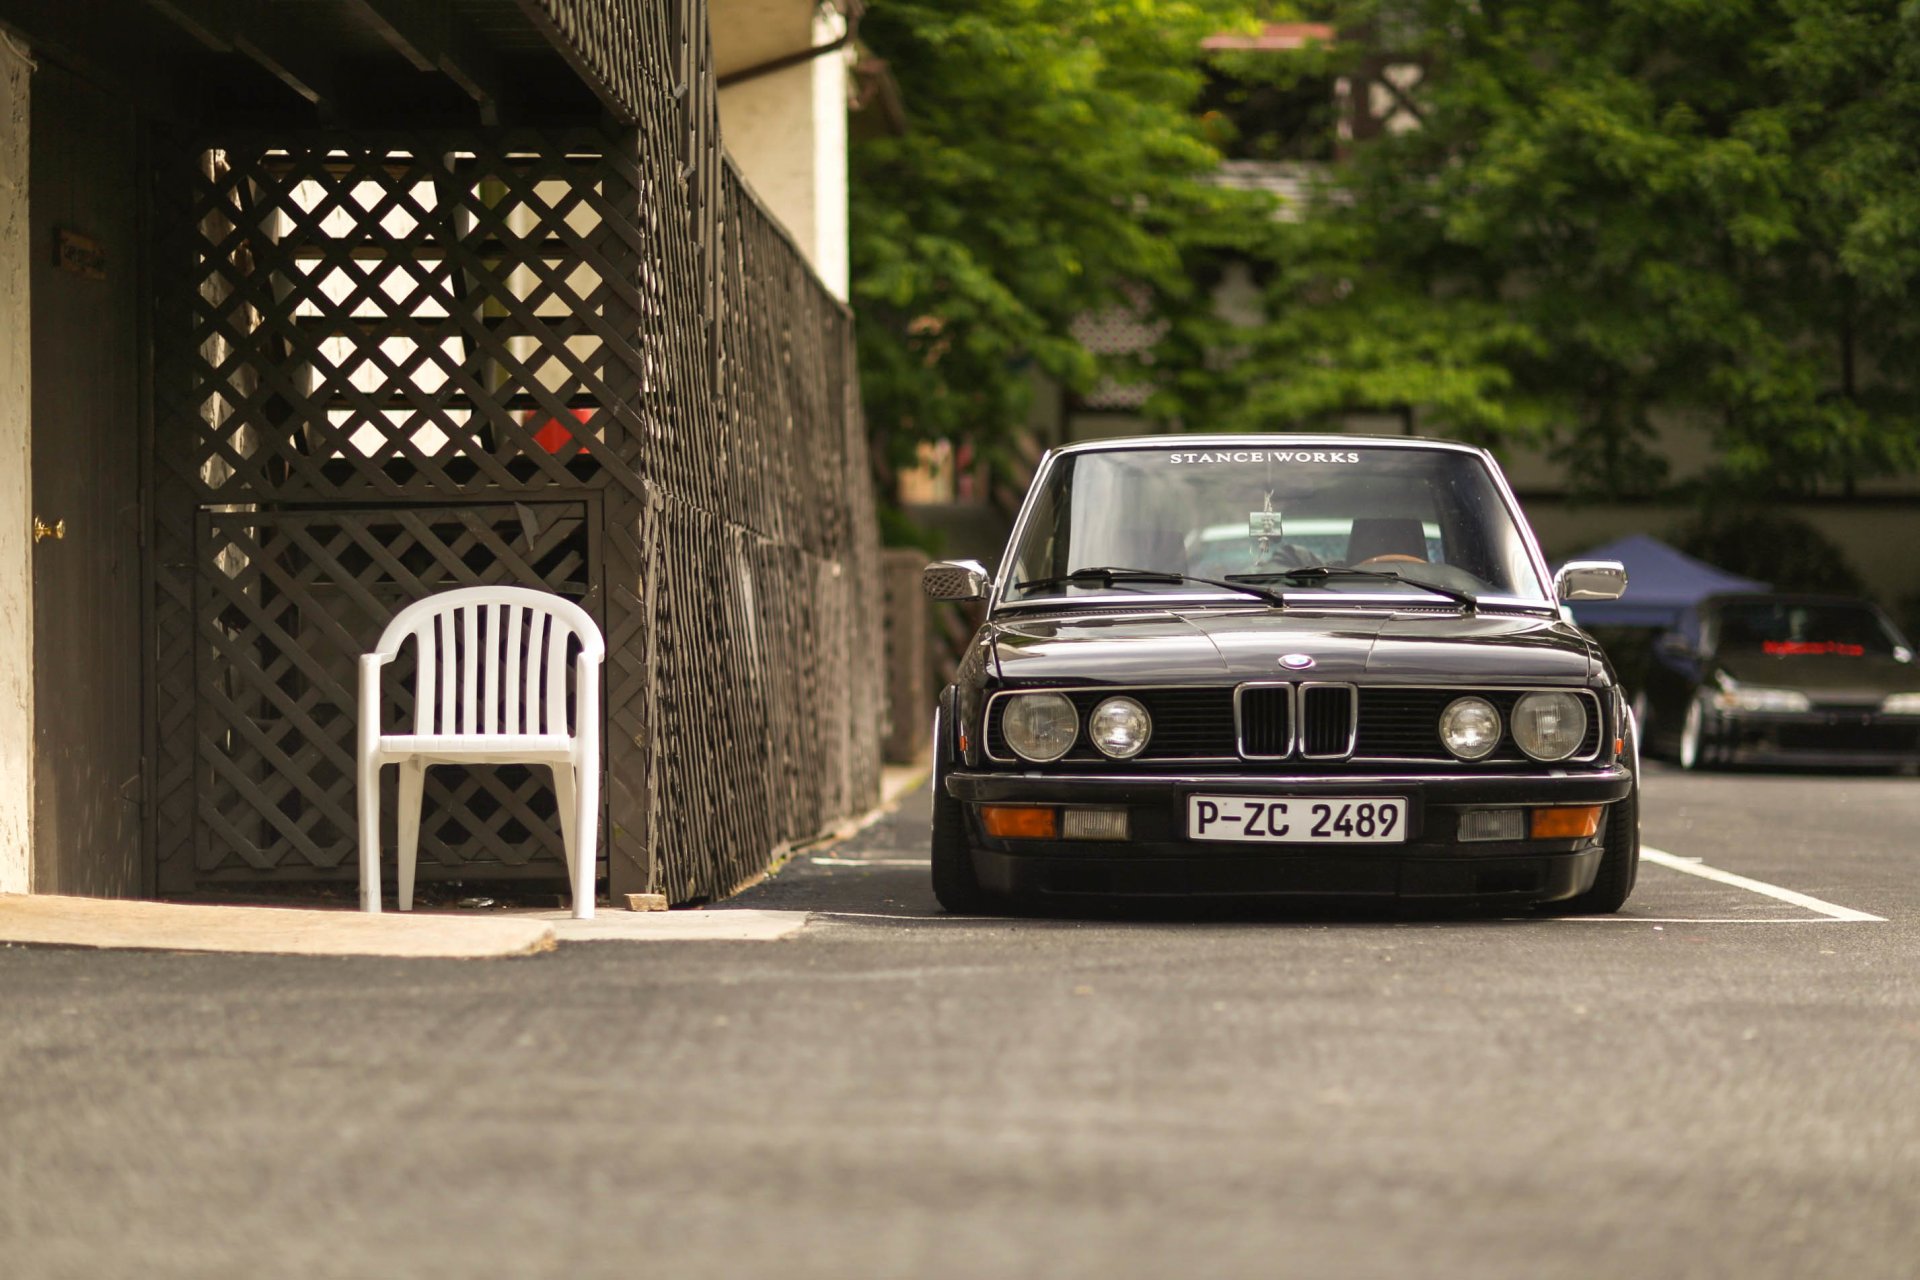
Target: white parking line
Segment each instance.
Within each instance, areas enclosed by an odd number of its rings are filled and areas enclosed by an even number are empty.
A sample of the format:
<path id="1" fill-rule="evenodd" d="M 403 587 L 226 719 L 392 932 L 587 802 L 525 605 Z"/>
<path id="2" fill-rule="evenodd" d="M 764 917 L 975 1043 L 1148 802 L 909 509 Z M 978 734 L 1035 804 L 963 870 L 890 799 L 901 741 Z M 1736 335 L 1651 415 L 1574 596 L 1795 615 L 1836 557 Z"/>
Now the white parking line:
<path id="1" fill-rule="evenodd" d="M 1885 922 L 1885 918 L 1855 909 L 1843 907 L 1802 893 L 1709 866 L 1698 858 L 1676 855 L 1660 849 L 1643 846 L 1640 853 L 1642 861 L 1770 897 L 1817 913 L 1817 918 L 1660 918 L 1623 915 L 1564 916 L 1550 918 L 1569 923 L 1615 923 L 1652 925 L 1679 924 L 1820 924 L 1839 922 Z"/>
<path id="2" fill-rule="evenodd" d="M 1832 920 L 1844 922 L 1885 922 L 1885 918 L 1862 911 L 1833 904 L 1812 896 L 1710 866 L 1696 859 L 1686 858 L 1658 849 L 1642 846 L 1640 860 L 1769 897 L 1815 912 Z"/>

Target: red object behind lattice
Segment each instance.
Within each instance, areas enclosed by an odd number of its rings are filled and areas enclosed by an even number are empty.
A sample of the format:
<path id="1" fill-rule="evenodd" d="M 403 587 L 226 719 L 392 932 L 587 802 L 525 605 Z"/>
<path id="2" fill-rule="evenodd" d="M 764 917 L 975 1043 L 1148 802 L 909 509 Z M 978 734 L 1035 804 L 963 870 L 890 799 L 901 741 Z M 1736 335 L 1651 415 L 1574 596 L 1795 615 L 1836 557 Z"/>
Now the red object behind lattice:
<path id="1" fill-rule="evenodd" d="M 549 454 L 559 454 L 566 445 L 574 439 L 575 431 L 557 418 L 542 415 L 539 410 L 530 410 L 523 417 L 523 424 L 531 428 L 537 420 L 541 424 L 531 432 L 533 441 Z M 576 423 L 582 426 L 587 425 L 596 411 L 592 408 L 574 408 L 569 410 Z M 580 452 L 588 452 L 583 445 Z"/>

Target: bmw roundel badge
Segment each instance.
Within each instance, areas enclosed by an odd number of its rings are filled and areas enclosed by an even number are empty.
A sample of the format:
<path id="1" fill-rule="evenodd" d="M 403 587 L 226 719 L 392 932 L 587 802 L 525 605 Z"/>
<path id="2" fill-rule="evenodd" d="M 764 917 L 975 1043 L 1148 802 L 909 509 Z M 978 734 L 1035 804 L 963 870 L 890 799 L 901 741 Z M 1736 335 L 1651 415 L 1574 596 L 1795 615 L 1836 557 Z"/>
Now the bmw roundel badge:
<path id="1" fill-rule="evenodd" d="M 1279 658 L 1280 665 L 1290 669 L 1302 670 L 1313 667 L 1315 661 L 1312 656 L 1300 653 L 1288 653 Z"/>

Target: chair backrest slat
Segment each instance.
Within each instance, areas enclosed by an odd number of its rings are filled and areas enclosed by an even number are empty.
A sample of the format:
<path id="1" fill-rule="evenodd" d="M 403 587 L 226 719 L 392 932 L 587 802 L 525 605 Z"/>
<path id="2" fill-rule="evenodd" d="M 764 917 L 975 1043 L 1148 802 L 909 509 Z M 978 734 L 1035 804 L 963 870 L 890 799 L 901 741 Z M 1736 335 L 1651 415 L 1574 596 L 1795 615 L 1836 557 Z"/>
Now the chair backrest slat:
<path id="1" fill-rule="evenodd" d="M 458 731 L 452 720 L 457 676 L 457 650 L 454 640 L 454 614 L 441 614 L 433 620 L 439 635 L 441 683 L 437 722 L 434 732 L 438 734 L 450 734 Z"/>
<path id="2" fill-rule="evenodd" d="M 500 650 L 503 631 L 500 606 L 476 608 L 481 615 L 484 653 L 480 671 L 480 697 L 478 727 L 481 734 L 498 734 L 498 703 L 500 672 Z"/>
<path id="3" fill-rule="evenodd" d="M 479 608 L 470 606 L 457 611 L 464 624 L 462 630 L 464 645 L 462 664 L 461 699 L 455 732 L 472 734 L 478 731 L 477 669 L 481 662 L 478 633 Z"/>
<path id="4" fill-rule="evenodd" d="M 505 640 L 502 685 L 505 716 L 504 732 L 508 734 L 522 733 L 522 704 L 520 674 L 522 633 L 523 621 L 528 611 L 517 605 L 504 607 L 508 620 L 508 626 Z"/>
<path id="5" fill-rule="evenodd" d="M 438 699 L 435 694 L 436 660 L 438 647 L 435 638 L 436 624 L 434 619 L 429 619 L 426 625 L 415 633 L 417 656 L 415 688 L 415 714 L 414 733 L 421 735 L 431 735 L 436 732 Z"/>
<path id="6" fill-rule="evenodd" d="M 547 724 L 544 732 L 551 734 L 564 734 L 568 732 L 565 705 L 566 677 L 566 654 L 569 631 L 558 624 L 550 628 L 547 650 L 547 693 L 545 709 Z"/>
<path id="7" fill-rule="evenodd" d="M 536 614 L 531 616 L 527 646 L 524 701 L 526 720 L 523 732 L 536 735 L 541 732 L 540 674 L 544 649 L 544 634 L 553 621 L 549 616 Z"/>

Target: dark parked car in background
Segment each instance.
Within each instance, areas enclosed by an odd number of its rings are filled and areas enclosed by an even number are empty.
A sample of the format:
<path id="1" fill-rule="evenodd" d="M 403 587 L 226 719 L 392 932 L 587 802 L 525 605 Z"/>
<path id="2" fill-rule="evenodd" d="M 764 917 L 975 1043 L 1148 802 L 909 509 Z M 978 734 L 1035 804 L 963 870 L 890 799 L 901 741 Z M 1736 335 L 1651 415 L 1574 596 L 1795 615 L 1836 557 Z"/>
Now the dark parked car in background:
<path id="1" fill-rule="evenodd" d="M 1453 443 L 1340 436 L 1172 436 L 1081 444 L 1049 453 L 1035 477 L 997 576 L 973 561 L 929 565 L 923 583 L 935 599 L 988 601 L 986 619 L 940 699 L 935 726 L 933 889 L 949 911 L 989 912 L 1015 901 L 1122 895 L 1326 895 L 1543 905 L 1578 913 L 1615 911 L 1632 890 L 1638 861 L 1637 750 L 1624 697 L 1600 646 L 1562 614 L 1561 601 L 1618 597 L 1626 582 L 1618 563 L 1574 563 L 1551 575 L 1494 460 L 1485 451 Z"/>
<path id="2" fill-rule="evenodd" d="M 1710 596 L 1656 642 L 1638 707 L 1648 751 L 1674 759 L 1685 769 L 1741 764 L 1868 766 L 1902 767 L 1920 763 L 1920 671 L 1911 646 L 1885 614 L 1867 600 L 1836 596 L 1767 593 Z"/>

